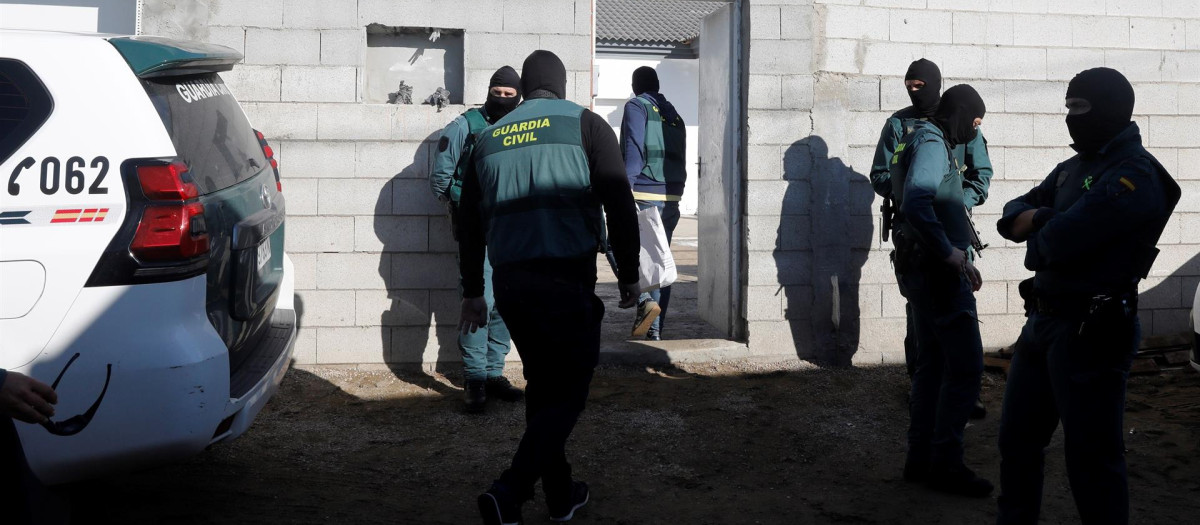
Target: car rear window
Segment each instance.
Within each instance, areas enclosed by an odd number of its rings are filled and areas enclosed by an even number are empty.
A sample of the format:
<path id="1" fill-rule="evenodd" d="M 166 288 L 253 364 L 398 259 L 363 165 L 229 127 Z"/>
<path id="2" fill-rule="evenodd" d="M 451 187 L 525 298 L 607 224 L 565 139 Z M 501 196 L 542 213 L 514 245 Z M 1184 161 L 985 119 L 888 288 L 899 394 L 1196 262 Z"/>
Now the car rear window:
<path id="1" fill-rule="evenodd" d="M 4 162 L 26 142 L 48 118 L 52 111 L 53 103 L 50 94 L 35 73 L 24 63 L 13 59 L 0 59 L 0 163 Z"/>
<path id="2" fill-rule="evenodd" d="M 189 171 L 201 194 L 208 194 L 227 188 L 252 177 L 268 166 L 268 162 L 254 132 L 236 100 L 218 75 L 211 73 L 191 76 L 143 79 L 143 83 L 167 129 L 179 156 L 189 167 Z"/>

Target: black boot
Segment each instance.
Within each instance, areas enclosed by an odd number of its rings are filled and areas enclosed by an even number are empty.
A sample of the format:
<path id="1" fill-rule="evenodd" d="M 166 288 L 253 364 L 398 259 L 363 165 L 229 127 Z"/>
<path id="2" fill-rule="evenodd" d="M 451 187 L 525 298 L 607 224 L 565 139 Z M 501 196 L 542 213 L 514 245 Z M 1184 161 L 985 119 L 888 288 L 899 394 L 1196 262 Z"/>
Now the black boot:
<path id="1" fill-rule="evenodd" d="M 489 396 L 500 399 L 504 401 L 513 402 L 521 401 L 523 398 L 523 391 L 512 385 L 506 377 L 501 376 L 489 377 L 486 382 L 486 391 Z"/>
<path id="2" fill-rule="evenodd" d="M 928 486 L 935 490 L 951 494 L 980 498 L 989 496 L 994 489 L 993 484 L 987 480 L 979 477 L 965 465 L 961 464 L 933 464 L 930 469 L 929 474 Z"/>
<path id="3" fill-rule="evenodd" d="M 467 381 L 464 393 L 466 411 L 470 413 L 478 413 L 483 411 L 485 407 L 487 399 L 486 389 L 486 381 Z"/>
<path id="4" fill-rule="evenodd" d="M 590 496 L 589 488 L 585 482 L 573 481 L 568 490 L 560 493 L 547 493 L 546 503 L 550 516 L 550 522 L 569 522 L 574 516 L 576 511 L 588 503 Z"/>
<path id="5" fill-rule="evenodd" d="M 977 420 L 986 418 L 987 412 L 986 406 L 982 403 L 981 399 L 977 399 L 974 405 L 970 414 L 970 419 Z"/>

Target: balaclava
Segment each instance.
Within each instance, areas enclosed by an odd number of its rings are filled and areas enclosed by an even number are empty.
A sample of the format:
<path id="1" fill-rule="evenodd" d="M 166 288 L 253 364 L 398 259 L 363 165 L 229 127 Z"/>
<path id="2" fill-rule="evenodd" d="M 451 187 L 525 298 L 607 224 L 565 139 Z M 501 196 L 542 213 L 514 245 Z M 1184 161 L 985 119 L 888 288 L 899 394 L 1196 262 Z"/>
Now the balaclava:
<path id="1" fill-rule="evenodd" d="M 530 54 L 524 62 L 521 74 L 521 90 L 526 99 L 543 98 L 550 98 L 565 99 L 566 87 L 566 72 L 564 64 L 554 53 L 544 50 L 537 50 Z"/>
<path id="2" fill-rule="evenodd" d="M 939 67 L 931 61 L 923 58 L 912 63 L 905 76 L 905 80 L 920 80 L 926 84 L 923 88 L 914 92 L 905 87 L 914 108 L 925 117 L 933 117 L 938 107 L 941 92 L 942 78 Z"/>
<path id="3" fill-rule="evenodd" d="M 660 87 L 659 80 L 656 72 L 653 68 L 646 66 L 638 67 L 633 73 L 632 78 L 632 88 L 635 95 L 640 95 L 646 92 L 658 93 Z"/>
<path id="4" fill-rule="evenodd" d="M 975 138 L 977 131 L 973 125 L 976 118 L 984 118 L 986 111 L 985 103 L 975 89 L 963 83 L 946 90 L 942 97 L 933 119 L 942 130 L 951 146 L 966 144 Z"/>
<path id="5" fill-rule="evenodd" d="M 489 90 L 484 108 L 488 118 L 494 124 L 514 109 L 521 102 L 521 80 L 515 69 L 506 65 L 497 70 L 492 76 L 488 85 Z M 495 96 L 489 91 L 494 87 L 507 87 L 517 90 L 517 96 L 508 98 Z"/>
<path id="6" fill-rule="evenodd" d="M 1073 147 L 1082 153 L 1096 153 L 1130 124 L 1135 102 L 1135 96 L 1133 88 L 1126 78 L 1116 70 L 1102 67 L 1086 70 L 1078 74 L 1070 81 L 1066 94 L 1066 99 L 1077 98 L 1084 99 L 1090 103 L 1091 108 L 1083 114 L 1068 115 L 1065 120 L 1074 143 Z"/>

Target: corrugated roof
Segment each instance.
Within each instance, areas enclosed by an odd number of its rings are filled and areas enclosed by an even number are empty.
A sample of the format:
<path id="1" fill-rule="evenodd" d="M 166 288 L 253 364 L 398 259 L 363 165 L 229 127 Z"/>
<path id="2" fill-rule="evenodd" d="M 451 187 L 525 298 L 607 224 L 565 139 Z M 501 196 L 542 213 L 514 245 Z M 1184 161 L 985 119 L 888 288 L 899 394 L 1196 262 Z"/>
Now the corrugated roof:
<path id="1" fill-rule="evenodd" d="M 698 37 L 702 19 L 725 4 L 721 2 L 693 0 L 596 0 L 596 39 L 603 41 L 688 43 Z"/>

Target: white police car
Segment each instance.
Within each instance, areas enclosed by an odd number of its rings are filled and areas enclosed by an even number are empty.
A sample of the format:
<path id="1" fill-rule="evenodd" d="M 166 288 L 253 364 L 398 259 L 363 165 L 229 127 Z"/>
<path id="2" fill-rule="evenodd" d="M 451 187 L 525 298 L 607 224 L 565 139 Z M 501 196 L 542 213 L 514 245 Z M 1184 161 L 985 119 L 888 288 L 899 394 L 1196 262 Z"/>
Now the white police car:
<path id="1" fill-rule="evenodd" d="M 287 370 L 296 333 L 291 264 L 284 252 L 284 200 L 272 151 L 217 74 L 232 67 L 242 56 L 225 47 L 155 38 L 0 30 L 0 269 L 0 367 L 21 372 L 56 386 L 59 402 L 54 420 L 44 426 L 18 425 L 31 468 L 45 483 L 60 483 L 182 458 L 245 432 Z"/>

